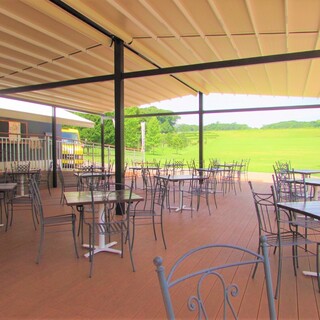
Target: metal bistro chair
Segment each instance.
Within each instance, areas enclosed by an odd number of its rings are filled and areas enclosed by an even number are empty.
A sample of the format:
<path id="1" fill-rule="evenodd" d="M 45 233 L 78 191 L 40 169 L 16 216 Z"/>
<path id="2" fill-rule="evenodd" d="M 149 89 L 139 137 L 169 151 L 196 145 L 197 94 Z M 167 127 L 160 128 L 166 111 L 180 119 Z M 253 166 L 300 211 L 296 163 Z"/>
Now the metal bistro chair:
<path id="1" fill-rule="evenodd" d="M 97 210 L 94 198 L 94 192 L 93 188 L 90 188 L 91 194 L 91 216 L 85 217 L 84 222 L 89 227 L 89 258 L 90 266 L 89 277 L 91 278 L 93 274 L 93 268 L 95 244 L 96 235 L 97 236 L 103 235 L 108 237 L 110 242 L 112 236 L 120 236 L 121 252 L 121 258 L 123 258 L 124 247 L 124 243 L 128 241 L 128 245 L 131 263 L 133 271 L 135 271 L 135 267 L 132 252 L 132 248 L 129 223 L 130 211 L 132 205 L 131 200 L 133 185 L 133 181 L 131 186 L 116 183 L 112 185 L 107 186 L 111 189 L 107 192 L 103 191 L 105 198 L 104 212 L 103 212 L 101 217 L 97 217 Z M 119 190 L 124 190 L 127 194 L 127 200 L 124 202 L 121 195 L 118 194 Z"/>
<path id="2" fill-rule="evenodd" d="M 201 198 L 205 198 L 208 210 L 210 216 L 211 214 L 210 203 L 209 199 L 209 195 L 212 194 L 214 195 L 215 204 L 217 208 L 215 193 L 215 190 L 212 188 L 216 188 L 216 185 L 214 184 L 214 180 L 209 180 L 212 172 L 208 171 L 202 172 L 202 179 L 195 178 L 198 174 L 197 170 L 194 170 L 192 174 L 192 179 L 188 181 L 183 184 L 181 189 L 182 197 L 182 202 L 185 203 L 188 199 L 192 218 L 193 214 L 193 206 L 196 202 L 196 210 L 199 211 Z"/>
<path id="3" fill-rule="evenodd" d="M 19 166 L 18 164 L 14 166 L 15 170 L 13 175 L 14 179 L 12 181 L 16 183 L 20 186 L 21 193 L 17 192 L 19 187 L 10 194 L 6 205 L 7 205 L 6 209 L 8 214 L 6 226 L 6 231 L 8 230 L 9 222 L 10 221 L 10 227 L 12 226 L 13 218 L 14 214 L 18 212 L 18 211 L 24 213 L 26 209 L 30 209 L 32 217 L 34 229 L 36 230 L 38 221 L 37 217 L 34 212 L 33 200 L 34 201 L 32 193 L 30 190 L 30 182 L 31 176 L 29 171 L 30 163 L 28 164 Z M 34 178 L 38 180 L 35 181 L 38 182 L 39 169 L 34 174 Z M 10 215 L 10 220 L 9 216 Z"/>
<path id="4" fill-rule="evenodd" d="M 51 230 L 50 232 L 54 232 L 58 233 L 67 231 L 72 233 L 75 251 L 77 258 L 79 258 L 76 241 L 75 226 L 76 220 L 76 216 L 74 213 L 45 216 L 44 214 L 42 202 L 40 192 L 37 184 L 34 179 L 30 179 L 30 190 L 33 196 L 34 202 L 33 200 L 34 212 L 38 216 L 40 223 L 40 237 L 37 257 L 36 258 L 36 263 L 39 264 L 43 246 L 44 236 L 45 231 L 47 228 Z"/>
<path id="5" fill-rule="evenodd" d="M 150 173 L 144 173 L 147 185 L 144 184 L 145 188 L 145 199 L 144 203 L 137 203 L 132 209 L 130 215 L 130 219 L 132 223 L 133 227 L 132 236 L 132 245 L 133 247 L 135 236 L 135 232 L 136 226 L 143 225 L 151 224 L 153 227 L 153 231 L 155 240 L 157 240 L 156 227 L 157 224 L 160 224 L 161 228 L 161 232 L 163 243 L 166 250 L 167 247 L 164 234 L 163 211 L 165 207 L 165 201 L 167 193 L 167 189 L 168 181 L 160 178 L 157 176 L 150 177 Z"/>
<path id="6" fill-rule="evenodd" d="M 274 188 L 278 203 L 279 202 L 284 202 L 288 201 L 292 202 L 301 201 L 312 201 L 314 194 L 314 189 L 306 185 L 304 175 L 298 180 L 293 172 L 292 179 L 282 180 L 284 181 L 278 181 L 272 174 L 274 184 Z M 315 234 L 319 235 L 320 229 L 320 221 L 306 216 L 294 214 L 291 218 L 292 222 L 295 226 L 300 227 L 304 229 L 304 234 L 305 238 L 308 238 L 308 235 Z M 304 248 L 307 249 L 307 243 Z"/>
<path id="7" fill-rule="evenodd" d="M 61 186 L 61 190 L 60 203 L 63 204 L 64 204 L 64 192 L 68 190 L 66 189 L 79 190 L 80 186 L 79 182 L 79 178 L 74 177 L 73 179 L 69 179 L 67 182 L 66 180 L 63 173 L 60 165 L 57 165 L 57 172 L 58 176 Z"/>
<path id="8" fill-rule="evenodd" d="M 10 174 L 13 182 L 18 184 L 18 188 L 23 196 L 24 192 L 24 189 L 28 189 L 28 180 L 30 177 L 30 162 L 14 162 L 12 163 L 11 164 L 11 172 Z"/>
<path id="9" fill-rule="evenodd" d="M 280 289 L 283 254 L 284 247 L 289 247 L 292 251 L 292 259 L 295 277 L 297 273 L 298 263 L 298 256 L 302 258 L 302 255 L 298 255 L 298 249 L 312 244 L 316 245 L 316 252 L 314 253 L 308 250 L 308 253 L 316 256 L 316 268 L 318 276 L 318 285 L 320 290 L 320 281 L 319 272 L 320 270 L 318 261 L 319 257 L 319 243 L 308 239 L 298 232 L 297 226 L 293 223 L 290 214 L 284 210 L 279 209 L 276 202 L 277 199 L 274 190 L 273 186 L 271 186 L 271 193 L 259 193 L 254 191 L 251 181 L 248 181 L 252 193 L 254 202 L 258 221 L 260 239 L 263 234 L 266 238 L 266 244 L 270 247 L 274 247 L 274 254 L 277 248 L 278 254 L 278 262 L 277 281 L 275 293 L 275 299 L 277 299 Z M 258 253 L 261 253 L 262 244 L 259 240 Z M 256 272 L 257 267 L 256 265 L 252 277 L 254 277 Z"/>
<path id="10" fill-rule="evenodd" d="M 253 265 L 264 264 L 266 287 L 270 319 L 276 319 L 276 314 L 273 296 L 272 282 L 266 240 L 263 236 L 261 241 L 263 252 L 262 256 L 248 249 L 236 246 L 223 244 L 212 244 L 203 246 L 190 250 L 177 260 L 171 268 L 167 276 L 160 256 L 153 259 L 155 265 L 166 311 L 167 319 L 175 319 L 175 317 L 183 319 L 191 317 L 201 319 L 215 318 L 221 309 L 225 320 L 228 316 L 237 319 L 237 311 L 235 305 L 232 300 L 236 298 L 241 290 L 235 282 L 236 275 L 233 275 L 241 268 L 248 268 L 249 273 Z M 224 264 L 215 264 L 215 258 L 220 255 L 227 256 L 229 260 Z M 179 297 L 176 301 L 173 297 Z M 235 272 L 227 272 L 229 270 Z M 241 305 L 240 301 L 237 305 Z"/>

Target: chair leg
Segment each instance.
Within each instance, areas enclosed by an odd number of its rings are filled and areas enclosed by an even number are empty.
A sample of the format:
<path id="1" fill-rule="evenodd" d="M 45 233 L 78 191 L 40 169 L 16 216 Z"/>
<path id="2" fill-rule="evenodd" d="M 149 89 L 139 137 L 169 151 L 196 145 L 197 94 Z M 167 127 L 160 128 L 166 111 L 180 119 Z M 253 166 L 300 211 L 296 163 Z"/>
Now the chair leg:
<path id="1" fill-rule="evenodd" d="M 157 240 L 156 230 L 155 223 L 155 217 L 153 214 L 152 219 L 153 231 L 155 240 Z"/>
<path id="2" fill-rule="evenodd" d="M 278 251 L 279 251 L 278 261 L 278 265 L 277 282 L 276 286 L 275 297 L 273 298 L 277 299 L 278 297 L 279 292 L 280 288 L 281 280 L 282 262 L 282 249 L 279 245 Z"/>
<path id="3" fill-rule="evenodd" d="M 79 219 L 78 232 L 77 234 L 79 237 L 81 233 L 81 244 L 83 244 L 83 231 L 84 215 L 84 207 L 82 206 L 77 206 L 77 209 L 79 213 Z"/>
<path id="4" fill-rule="evenodd" d="M 47 188 L 50 196 L 51 196 L 51 192 L 50 183 L 48 179 L 47 184 Z"/>
<path id="5" fill-rule="evenodd" d="M 76 232 L 75 228 L 76 230 L 75 223 L 75 219 L 72 224 L 72 232 L 74 243 L 75 251 L 77 258 L 79 258 L 78 249 L 77 251 L 76 236 Z"/>
<path id="6" fill-rule="evenodd" d="M 297 254 L 297 246 L 292 246 L 292 251 L 293 261 L 294 275 L 297 276 L 298 259 Z"/>
<path id="7" fill-rule="evenodd" d="M 92 230 L 92 226 L 89 226 L 89 259 L 90 265 L 89 272 L 89 276 L 91 279 L 93 272 L 93 265 L 94 247 L 94 238 Z"/>
<path id="8" fill-rule="evenodd" d="M 44 237 L 44 228 L 42 225 L 40 233 L 40 238 L 38 250 L 38 254 L 36 259 L 36 263 L 39 264 L 40 260 L 40 257 L 42 252 L 42 248 Z"/>
<path id="9" fill-rule="evenodd" d="M 216 192 L 213 193 L 214 197 L 214 201 L 216 209 L 217 209 L 217 205 L 216 196 Z"/>
<path id="10" fill-rule="evenodd" d="M 32 202 L 31 207 L 32 205 L 31 211 L 32 209 L 32 217 L 35 231 L 36 229 L 37 231 L 36 223 L 40 223 L 39 222 L 38 218 L 34 210 L 34 206 Z"/>
<path id="11" fill-rule="evenodd" d="M 133 216 L 132 221 L 132 226 L 133 224 L 132 231 L 132 235 L 131 248 L 133 251 L 133 247 L 135 238 L 135 216 Z M 127 242 L 127 239 L 126 240 Z"/>
<path id="12" fill-rule="evenodd" d="M 11 209 L 10 222 L 10 228 L 12 226 L 13 220 L 13 204 L 11 204 Z"/>
<path id="13" fill-rule="evenodd" d="M 2 202 L 3 202 L 1 198 L 0 203 L 0 209 L 1 213 L 0 218 L 0 224 L 2 224 L 2 216 L 3 218 L 2 210 L 3 212 L 2 207 Z"/>
<path id="14" fill-rule="evenodd" d="M 5 231 L 7 232 L 9 224 L 10 214 L 11 208 L 9 211 L 9 204 L 7 204 L 9 203 L 5 204 L 5 208 L 6 220 L 6 224 Z"/>
<path id="15" fill-rule="evenodd" d="M 252 278 L 254 278 L 258 267 L 258 263 L 257 265 L 256 263 L 252 274 Z M 259 243 L 257 253 L 260 254 L 261 249 L 261 245 L 259 240 Z"/>
<path id="16" fill-rule="evenodd" d="M 211 214 L 211 212 L 209 198 L 209 194 L 210 193 L 206 192 L 206 201 L 209 213 L 210 216 Z"/>
<path id="17" fill-rule="evenodd" d="M 320 256 L 320 244 L 318 243 L 317 244 L 316 262 L 316 267 L 317 275 L 318 289 L 320 293 L 320 260 L 319 262 Z"/>
<path id="18" fill-rule="evenodd" d="M 164 233 L 163 222 L 163 218 L 162 213 L 160 219 L 161 227 L 162 238 L 165 249 L 167 249 L 165 238 Z"/>
<path id="19" fill-rule="evenodd" d="M 127 229 L 128 246 L 129 248 L 130 258 L 133 271 L 134 273 L 135 271 L 135 267 L 133 258 L 131 242 L 130 237 L 130 235 L 128 231 L 130 229 Z M 121 237 L 122 237 L 121 241 L 122 251 L 122 256 L 123 254 L 123 233 L 121 233 Z M 129 225 L 126 227 L 129 228 Z"/>

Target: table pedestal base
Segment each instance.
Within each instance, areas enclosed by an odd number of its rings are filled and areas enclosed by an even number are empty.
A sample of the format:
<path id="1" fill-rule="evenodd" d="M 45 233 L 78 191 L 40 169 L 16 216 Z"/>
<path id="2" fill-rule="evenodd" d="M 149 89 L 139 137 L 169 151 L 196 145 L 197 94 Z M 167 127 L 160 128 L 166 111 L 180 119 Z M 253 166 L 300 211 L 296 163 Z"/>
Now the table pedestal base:
<path id="1" fill-rule="evenodd" d="M 317 277 L 317 273 L 316 272 L 308 271 L 303 271 L 302 273 L 307 276 L 316 277 Z"/>
<path id="2" fill-rule="evenodd" d="M 112 242 L 107 244 L 104 247 L 96 246 L 95 247 L 93 254 L 96 254 L 100 252 L 106 252 L 110 253 L 121 254 L 121 250 L 115 249 L 110 248 L 118 243 L 116 242 Z M 89 252 L 84 255 L 87 259 L 90 255 L 90 254 Z M 87 244 L 85 244 L 82 246 L 87 248 L 90 246 Z"/>

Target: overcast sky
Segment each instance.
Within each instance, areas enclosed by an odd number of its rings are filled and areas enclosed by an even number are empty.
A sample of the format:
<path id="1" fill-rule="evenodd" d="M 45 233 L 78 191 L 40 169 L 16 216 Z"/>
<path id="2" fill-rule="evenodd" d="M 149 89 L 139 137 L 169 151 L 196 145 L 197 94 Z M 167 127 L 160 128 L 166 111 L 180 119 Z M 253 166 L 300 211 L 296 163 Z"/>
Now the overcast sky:
<path id="1" fill-rule="evenodd" d="M 246 124 L 250 126 L 259 128 L 263 125 L 283 121 L 293 120 L 300 121 L 307 121 L 320 120 L 320 109 L 307 109 L 303 110 L 273 111 L 228 113 L 226 114 L 206 114 L 204 117 L 204 125 L 217 122 L 224 123 L 235 123 Z M 320 104 L 320 99 L 312 98 L 305 98 L 281 97 L 245 95 L 217 94 L 211 94 L 209 95 L 204 95 L 204 110 L 223 109 L 245 108 L 256 107 L 276 106 L 305 105 Z M 198 107 L 198 96 L 185 96 L 187 97 L 173 99 L 142 106 L 142 107 L 155 106 L 159 108 L 177 112 L 182 111 L 195 111 Z M 194 124 L 198 124 L 198 117 L 194 115 L 190 116 L 182 116 L 178 123 Z"/>

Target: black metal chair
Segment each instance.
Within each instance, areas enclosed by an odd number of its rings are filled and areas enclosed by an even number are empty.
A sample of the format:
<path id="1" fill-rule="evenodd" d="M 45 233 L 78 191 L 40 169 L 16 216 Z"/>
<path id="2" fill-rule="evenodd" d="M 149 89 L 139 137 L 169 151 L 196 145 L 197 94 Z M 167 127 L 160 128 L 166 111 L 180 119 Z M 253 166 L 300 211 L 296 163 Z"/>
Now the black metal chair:
<path id="1" fill-rule="evenodd" d="M 132 236 L 132 247 L 134 243 L 136 227 L 142 225 L 152 225 L 155 240 L 157 240 L 156 225 L 160 225 L 161 229 L 161 233 L 163 242 L 165 248 L 167 248 L 164 232 L 163 214 L 165 207 L 165 201 L 167 194 L 168 190 L 167 188 L 168 184 L 168 180 L 161 179 L 157 176 L 151 176 L 149 171 L 145 170 L 143 174 L 144 180 L 144 203 L 139 203 L 132 208 L 130 214 L 130 219 L 132 223 L 133 227 Z M 138 192 L 136 188 L 134 192 Z"/>
<path id="2" fill-rule="evenodd" d="M 6 232 L 8 229 L 8 225 L 12 226 L 14 213 L 15 212 L 19 211 L 24 213 L 28 208 L 31 212 L 32 217 L 35 230 L 36 230 L 36 225 L 39 221 L 34 213 L 34 209 L 33 202 L 34 201 L 33 196 L 30 190 L 30 186 L 29 182 L 31 177 L 30 172 L 30 162 L 25 163 L 12 163 L 12 170 L 10 174 L 12 179 L 12 182 L 17 183 L 18 187 L 11 193 L 7 201 L 7 213 Z M 39 170 L 33 173 L 38 183 L 38 178 Z"/>
<path id="3" fill-rule="evenodd" d="M 132 268 L 135 272 L 135 267 L 133 258 L 130 231 L 130 212 L 132 204 L 131 201 L 133 182 L 130 186 L 116 183 L 108 186 L 109 188 L 108 192 L 102 192 L 105 197 L 104 206 L 104 212 L 97 212 L 96 206 L 94 199 L 94 192 L 93 188 L 90 189 L 91 195 L 91 213 L 84 218 L 84 223 L 89 227 L 89 256 L 90 266 L 89 277 L 92 277 L 93 273 L 93 266 L 95 251 L 95 244 L 96 236 L 107 236 L 110 242 L 111 237 L 120 236 L 121 256 L 123 259 L 124 243 L 128 241 L 128 246 Z M 121 192 L 125 191 L 127 195 L 125 201 Z M 102 216 L 96 216 L 100 214 Z"/>
<path id="4" fill-rule="evenodd" d="M 60 202 L 62 205 L 64 202 L 64 193 L 67 189 L 78 190 L 80 185 L 79 181 L 79 177 L 75 177 L 75 176 L 68 180 L 66 180 L 63 173 L 60 165 L 57 165 L 57 172 L 61 187 L 61 191 Z"/>
<path id="5" fill-rule="evenodd" d="M 76 220 L 76 216 L 73 212 L 68 214 L 62 214 L 46 216 L 44 212 L 40 192 L 37 184 L 34 179 L 30 179 L 30 190 L 34 199 L 33 204 L 35 214 L 37 215 L 40 222 L 40 237 L 37 257 L 36 258 L 36 263 L 39 264 L 42 251 L 45 230 L 51 230 L 47 232 L 53 232 L 58 233 L 62 232 L 67 231 L 72 233 L 75 251 L 77 258 L 79 258 L 76 241 L 76 233 L 75 228 Z"/>
<path id="6" fill-rule="evenodd" d="M 275 293 L 275 299 L 277 299 L 280 288 L 282 267 L 283 253 L 284 246 L 292 249 L 292 259 L 295 276 L 297 274 L 298 262 L 298 257 L 302 257 L 303 255 L 298 254 L 298 249 L 312 244 L 316 246 L 316 252 L 307 251 L 309 253 L 316 256 L 316 266 L 318 277 L 318 285 L 320 291 L 320 279 L 319 275 L 320 267 L 318 261 L 320 244 L 305 237 L 299 232 L 295 223 L 292 223 L 292 218 L 290 214 L 284 210 L 280 210 L 277 205 L 277 199 L 272 185 L 270 193 L 259 193 L 254 190 L 251 181 L 248 182 L 252 193 L 258 222 L 259 232 L 259 236 L 258 253 L 260 253 L 262 248 L 261 236 L 265 236 L 267 245 L 274 248 L 274 252 L 278 250 L 278 260 L 277 283 Z M 253 278 L 255 275 L 257 266 L 256 266 L 253 273 Z"/>

